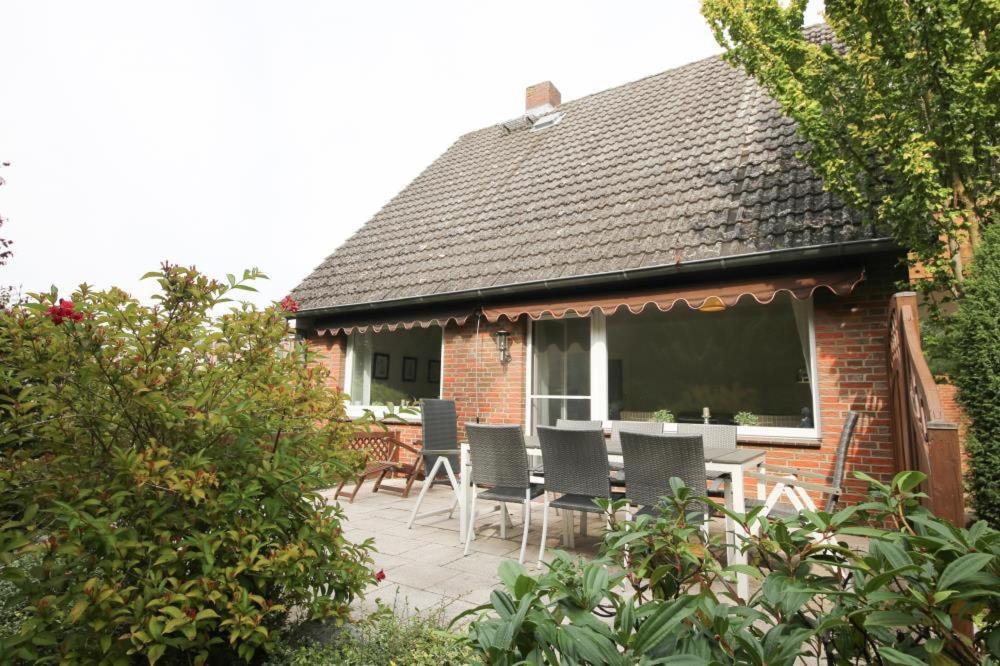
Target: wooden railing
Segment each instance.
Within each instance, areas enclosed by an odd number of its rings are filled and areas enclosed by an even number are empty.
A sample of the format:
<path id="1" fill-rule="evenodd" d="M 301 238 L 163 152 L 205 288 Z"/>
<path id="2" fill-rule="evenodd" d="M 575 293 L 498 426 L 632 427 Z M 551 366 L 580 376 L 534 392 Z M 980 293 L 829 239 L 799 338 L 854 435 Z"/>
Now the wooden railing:
<path id="1" fill-rule="evenodd" d="M 912 291 L 894 294 L 890 302 L 888 341 L 889 391 L 896 470 L 919 470 L 928 476 L 921 490 L 929 496 L 925 503 L 936 515 L 960 526 L 965 522 L 961 451 L 958 426 L 946 420 L 937 386 L 924 358 L 921 346 L 917 297 Z"/>

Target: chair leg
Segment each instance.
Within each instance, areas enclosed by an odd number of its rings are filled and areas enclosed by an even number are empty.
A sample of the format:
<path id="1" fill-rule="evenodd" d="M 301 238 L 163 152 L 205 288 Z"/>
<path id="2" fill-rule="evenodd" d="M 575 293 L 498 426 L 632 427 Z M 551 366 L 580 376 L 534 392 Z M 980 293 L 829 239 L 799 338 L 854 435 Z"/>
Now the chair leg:
<path id="1" fill-rule="evenodd" d="M 422 487 L 415 506 L 414 507 L 407 525 L 408 529 L 412 529 L 413 523 L 418 513 L 419 508 L 423 501 L 427 492 L 432 484 L 434 479 L 440 468 L 442 463 L 447 461 L 439 456 L 432 467 L 431 473 L 425 477 Z"/>
<path id="2" fill-rule="evenodd" d="M 458 507 L 459 503 L 459 501 L 457 497 L 453 500 L 451 507 L 451 508 L 448 515 L 450 520 L 453 516 L 454 510 Z"/>
<path id="3" fill-rule="evenodd" d="M 507 526 L 509 519 L 508 514 L 507 503 L 501 503 L 500 506 L 501 511 L 500 530 L 500 537 L 503 541 L 507 539 Z"/>
<path id="4" fill-rule="evenodd" d="M 580 532 L 581 536 L 588 536 L 588 517 L 590 515 L 586 512 L 580 512 L 580 522 L 581 520 Z"/>
<path id="5" fill-rule="evenodd" d="M 337 488 L 334 495 L 334 500 L 339 499 L 339 497 L 346 483 L 346 481 L 342 481 L 337 487 Z"/>
<path id="6" fill-rule="evenodd" d="M 539 569 L 543 566 L 543 561 L 546 544 L 548 525 L 549 511 L 548 513 L 549 503 L 549 493 L 543 493 L 543 522 L 542 527 L 541 540 L 537 565 Z"/>
<path id="7" fill-rule="evenodd" d="M 474 485 L 471 490 L 471 497 L 468 515 L 468 529 L 463 556 L 467 556 L 469 552 L 472 540 L 473 540 L 475 531 L 476 509 L 476 488 Z"/>
<path id="8" fill-rule="evenodd" d="M 417 477 L 423 469 L 423 458 L 421 456 L 414 465 L 413 469 L 407 477 L 403 492 L 401 496 L 404 498 L 408 497 L 413 484 Z"/>
<path id="9" fill-rule="evenodd" d="M 522 541 L 519 558 L 519 563 L 523 565 L 524 561 L 529 531 L 531 514 L 531 504 L 530 489 L 528 489 L 525 494 L 525 498 L 523 506 L 523 530 Z"/>

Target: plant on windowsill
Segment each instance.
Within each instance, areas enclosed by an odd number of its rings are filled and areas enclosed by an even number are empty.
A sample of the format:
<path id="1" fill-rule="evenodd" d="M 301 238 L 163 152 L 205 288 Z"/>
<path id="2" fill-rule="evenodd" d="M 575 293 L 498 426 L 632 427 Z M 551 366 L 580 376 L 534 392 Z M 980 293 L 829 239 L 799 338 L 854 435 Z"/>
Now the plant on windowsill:
<path id="1" fill-rule="evenodd" d="M 657 422 L 668 423 L 675 423 L 676 421 L 674 414 L 670 410 L 666 409 L 662 409 L 654 412 L 653 415 L 653 421 Z"/>
<path id="2" fill-rule="evenodd" d="M 751 411 L 740 411 L 734 415 L 733 419 L 737 426 L 759 426 L 759 417 Z"/>

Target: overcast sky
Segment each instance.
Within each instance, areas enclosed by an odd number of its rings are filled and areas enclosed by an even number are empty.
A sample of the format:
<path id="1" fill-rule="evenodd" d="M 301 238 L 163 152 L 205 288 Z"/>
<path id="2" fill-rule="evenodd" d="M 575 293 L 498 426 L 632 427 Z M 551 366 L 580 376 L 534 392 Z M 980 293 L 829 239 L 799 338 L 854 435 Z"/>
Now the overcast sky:
<path id="1" fill-rule="evenodd" d="M 116 285 L 144 298 L 152 289 L 137 278 L 164 260 L 193 265 L 217 277 L 255 265 L 269 274 L 257 301 L 281 298 L 462 133 L 511 118 L 523 112 L 525 86 L 549 79 L 567 101 L 719 52 L 694 0 L 643 2 L 464 2 L 204 1 L 143 2 L 0 0 L 0 160 L 13 163 L 0 173 L 8 182 L 0 191 L 0 213 L 9 219 L 0 234 L 15 240 L 13 261 L 0 270 L 0 282 L 33 291 L 55 284 L 67 292 L 83 281 L 102 287 Z M 820 20 L 815 1 L 809 22 Z"/>

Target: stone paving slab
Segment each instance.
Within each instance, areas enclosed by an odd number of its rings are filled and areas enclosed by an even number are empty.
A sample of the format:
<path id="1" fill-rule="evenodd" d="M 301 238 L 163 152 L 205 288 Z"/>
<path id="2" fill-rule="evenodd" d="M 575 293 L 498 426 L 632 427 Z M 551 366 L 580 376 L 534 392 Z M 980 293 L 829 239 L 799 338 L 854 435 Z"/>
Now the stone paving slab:
<path id="1" fill-rule="evenodd" d="M 417 520 L 411 530 L 406 525 L 419 493 L 419 483 L 409 498 L 387 493 L 372 493 L 369 482 L 352 503 L 338 502 L 347 519 L 344 529 L 345 536 L 354 541 L 374 538 L 376 551 L 372 554 L 376 567 L 385 570 L 386 580 L 369 588 L 364 599 L 356 605 L 359 612 L 371 612 L 379 601 L 393 608 L 401 617 L 417 612 L 439 614 L 447 622 L 459 613 L 487 602 L 493 589 L 501 584 L 497 573 L 499 565 L 505 560 L 517 561 L 522 533 L 519 511 L 511 510 L 513 525 L 508 527 L 506 541 L 499 538 L 499 513 L 477 520 L 477 532 L 467 557 L 458 537 L 458 512 L 450 520 L 446 514 Z M 604 526 L 603 518 L 596 514 L 588 514 L 588 536 L 581 536 L 577 525 L 573 554 L 591 558 L 596 554 Z M 535 570 L 541 533 L 541 502 L 534 503 L 525 564 L 530 570 Z M 452 506 L 453 496 L 450 487 L 439 485 L 429 489 L 421 511 L 432 511 Z M 545 560 L 550 562 L 556 549 L 561 548 L 562 519 L 551 509 Z M 326 498 L 333 502 L 331 491 Z"/>

